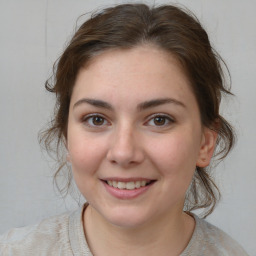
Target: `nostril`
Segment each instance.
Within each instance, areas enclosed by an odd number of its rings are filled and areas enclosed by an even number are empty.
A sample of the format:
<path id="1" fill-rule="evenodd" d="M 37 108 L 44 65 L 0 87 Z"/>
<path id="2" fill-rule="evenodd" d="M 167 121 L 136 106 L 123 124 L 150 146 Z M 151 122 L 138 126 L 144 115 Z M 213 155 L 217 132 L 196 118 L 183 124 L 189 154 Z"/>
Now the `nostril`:
<path id="1" fill-rule="evenodd" d="M 141 145 L 139 146 L 135 143 L 131 142 L 132 138 L 131 137 L 129 142 L 128 137 L 124 135 L 125 138 L 116 139 L 113 143 L 108 150 L 107 155 L 107 160 L 112 164 L 116 164 L 121 166 L 128 167 L 133 166 L 142 162 L 144 158 L 144 154 Z"/>

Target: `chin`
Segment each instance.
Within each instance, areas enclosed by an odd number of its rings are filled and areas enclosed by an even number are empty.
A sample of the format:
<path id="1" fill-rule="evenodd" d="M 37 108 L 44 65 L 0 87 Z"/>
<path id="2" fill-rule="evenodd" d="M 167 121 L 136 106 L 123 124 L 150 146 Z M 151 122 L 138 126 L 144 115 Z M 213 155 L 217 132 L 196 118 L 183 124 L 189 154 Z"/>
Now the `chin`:
<path id="1" fill-rule="evenodd" d="M 113 216 L 110 220 L 109 218 L 109 222 L 113 225 L 121 228 L 130 229 L 138 228 L 139 227 L 146 223 L 146 220 L 141 218 L 141 216 L 128 215 L 126 216 Z"/>
<path id="2" fill-rule="evenodd" d="M 108 211 L 104 211 L 105 215 L 100 215 L 109 223 L 115 226 L 122 228 L 132 228 L 130 229 L 136 228 L 143 225 L 144 224 L 150 219 L 151 219 L 145 211 L 144 213 L 135 207 L 117 207 L 114 209 L 112 209 Z"/>

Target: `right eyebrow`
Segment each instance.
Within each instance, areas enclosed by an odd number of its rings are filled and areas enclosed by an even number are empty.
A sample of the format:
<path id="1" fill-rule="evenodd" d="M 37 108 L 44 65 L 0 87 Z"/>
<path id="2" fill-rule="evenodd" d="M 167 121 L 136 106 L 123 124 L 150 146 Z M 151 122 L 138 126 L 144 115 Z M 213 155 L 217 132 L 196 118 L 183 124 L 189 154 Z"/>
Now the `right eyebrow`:
<path id="1" fill-rule="evenodd" d="M 100 100 L 85 98 L 83 98 L 79 100 L 73 105 L 73 109 L 78 106 L 85 103 L 87 104 L 101 108 L 104 108 L 109 110 L 113 110 L 113 106 L 108 103 L 104 101 Z"/>
<path id="2" fill-rule="evenodd" d="M 166 104 L 170 104 L 171 103 L 176 105 L 179 106 L 186 108 L 185 104 L 180 101 L 177 100 L 173 98 L 160 98 L 158 99 L 154 99 L 144 102 L 140 103 L 137 107 L 139 111 L 144 110 L 146 109 L 155 107 Z"/>

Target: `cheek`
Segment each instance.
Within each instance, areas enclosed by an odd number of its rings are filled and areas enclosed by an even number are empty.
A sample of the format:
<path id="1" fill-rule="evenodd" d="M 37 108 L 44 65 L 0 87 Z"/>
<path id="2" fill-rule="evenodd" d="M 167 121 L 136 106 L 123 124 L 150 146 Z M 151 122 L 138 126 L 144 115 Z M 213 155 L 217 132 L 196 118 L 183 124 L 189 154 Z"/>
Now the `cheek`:
<path id="1" fill-rule="evenodd" d="M 152 160 L 159 170 L 160 173 L 166 177 L 181 177 L 181 179 L 187 179 L 187 177 L 192 177 L 196 166 L 196 163 L 199 150 L 199 139 L 195 139 L 196 137 L 199 138 L 198 136 L 194 136 L 190 133 L 173 133 L 173 134 L 166 136 L 166 138 L 162 140 L 156 141 L 152 143 L 149 149 Z"/>
<path id="2" fill-rule="evenodd" d="M 89 136 L 84 136 L 80 133 L 75 133 L 73 132 L 68 141 L 68 148 L 69 150 L 73 176 L 79 190 L 83 195 L 86 199 L 91 201 L 94 197 L 97 190 L 94 189 L 97 187 L 97 171 L 99 168 L 105 155 L 105 151 L 102 144 L 102 140 L 94 139 Z"/>
<path id="3" fill-rule="evenodd" d="M 106 151 L 103 146 L 102 140 L 99 138 L 93 138 L 89 136 L 79 136 L 79 133 L 74 133 L 73 131 L 72 135 L 74 136 L 70 136 L 68 140 L 68 147 L 70 155 L 70 159 L 72 164 L 72 167 L 74 174 L 83 175 L 91 174 L 95 172 L 101 160 L 105 155 L 105 151 Z"/>

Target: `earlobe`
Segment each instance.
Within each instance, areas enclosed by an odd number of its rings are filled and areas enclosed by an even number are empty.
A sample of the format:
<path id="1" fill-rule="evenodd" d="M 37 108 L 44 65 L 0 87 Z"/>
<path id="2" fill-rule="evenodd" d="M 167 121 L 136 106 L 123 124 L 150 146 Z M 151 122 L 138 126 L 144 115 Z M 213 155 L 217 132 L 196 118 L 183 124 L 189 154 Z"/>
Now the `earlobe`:
<path id="1" fill-rule="evenodd" d="M 66 161 L 67 163 L 71 163 L 71 157 L 69 152 L 69 148 L 68 145 L 67 140 L 65 140 L 65 147 L 67 151 L 66 152 Z"/>
<path id="2" fill-rule="evenodd" d="M 66 162 L 71 162 L 69 151 L 68 147 L 67 138 L 65 137 L 64 145 L 67 151 L 66 154 Z"/>
<path id="3" fill-rule="evenodd" d="M 70 162 L 71 158 L 70 160 L 70 155 L 68 151 L 66 154 L 66 161 L 69 162 Z"/>
<path id="4" fill-rule="evenodd" d="M 199 167 L 205 167 L 209 165 L 214 152 L 215 147 L 217 138 L 218 135 L 216 131 L 212 130 L 209 128 L 204 128 L 200 149 L 197 162 L 196 165 Z"/>

